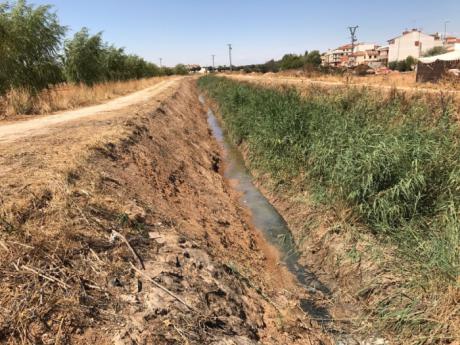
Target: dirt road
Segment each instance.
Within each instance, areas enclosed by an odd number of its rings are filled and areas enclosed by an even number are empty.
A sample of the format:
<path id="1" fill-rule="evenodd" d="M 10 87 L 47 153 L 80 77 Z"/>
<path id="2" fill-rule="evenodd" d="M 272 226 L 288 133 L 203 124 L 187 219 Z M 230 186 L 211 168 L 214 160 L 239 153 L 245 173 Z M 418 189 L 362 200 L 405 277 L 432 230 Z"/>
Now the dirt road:
<path id="1" fill-rule="evenodd" d="M 21 137 L 43 134 L 49 127 L 90 116 L 98 116 L 102 114 L 106 115 L 137 104 L 141 104 L 146 102 L 152 98 L 157 96 L 166 89 L 172 87 L 179 82 L 180 78 L 175 77 L 167 80 L 143 90 L 121 97 L 117 98 L 105 103 L 50 115 L 37 117 L 29 120 L 16 122 L 7 124 L 0 124 L 0 143 L 9 142 Z"/>

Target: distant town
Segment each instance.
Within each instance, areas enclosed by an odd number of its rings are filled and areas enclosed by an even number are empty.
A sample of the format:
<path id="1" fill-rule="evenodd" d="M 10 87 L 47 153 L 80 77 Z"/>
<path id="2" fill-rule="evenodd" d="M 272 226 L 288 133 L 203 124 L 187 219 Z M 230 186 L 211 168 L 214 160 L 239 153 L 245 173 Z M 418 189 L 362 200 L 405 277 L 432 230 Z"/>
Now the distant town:
<path id="1" fill-rule="evenodd" d="M 286 54 L 279 60 L 270 60 L 263 64 L 256 64 L 240 66 L 235 66 L 231 64 L 214 66 L 214 57 L 212 66 L 204 67 L 197 65 L 187 65 L 186 67 L 189 72 L 205 73 L 215 71 L 235 71 L 247 73 L 260 73 L 275 72 L 290 70 L 302 70 L 307 72 L 318 71 L 326 73 L 337 73 L 351 70 L 355 74 L 361 75 L 372 74 L 386 74 L 392 71 L 405 72 L 416 71 L 416 78 L 418 82 L 435 82 L 450 74 L 460 77 L 460 38 L 446 34 L 442 35 L 438 33 L 428 34 L 419 29 L 404 30 L 400 35 L 387 40 L 385 45 L 373 43 L 358 42 L 354 34 L 357 27 L 350 27 L 351 38 L 350 43 L 344 44 L 334 49 L 330 49 L 322 53 L 317 50 L 307 51 L 303 54 Z M 231 62 L 231 48 L 228 55 Z"/>
<path id="2" fill-rule="evenodd" d="M 427 34 L 418 29 L 413 29 L 402 32 L 402 34 L 387 41 L 387 45 L 382 46 L 374 43 L 356 43 L 353 48 L 352 44 L 345 44 L 335 49 L 329 50 L 322 55 L 322 65 L 336 67 L 352 67 L 356 65 L 365 64 L 372 68 L 377 68 L 387 66 L 392 62 L 402 61 L 410 57 L 418 60 L 430 51 L 445 53 L 460 50 L 460 39 L 452 36 L 445 36 L 443 39 L 438 33 L 432 34 Z M 442 49 L 434 49 L 438 47 Z"/>

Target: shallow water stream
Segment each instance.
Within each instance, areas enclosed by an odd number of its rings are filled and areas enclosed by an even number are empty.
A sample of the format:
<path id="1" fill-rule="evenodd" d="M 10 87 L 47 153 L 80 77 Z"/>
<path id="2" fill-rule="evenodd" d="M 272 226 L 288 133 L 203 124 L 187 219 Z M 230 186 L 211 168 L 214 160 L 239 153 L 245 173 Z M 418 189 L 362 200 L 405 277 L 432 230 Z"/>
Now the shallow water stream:
<path id="1" fill-rule="evenodd" d="M 301 285 L 310 291 L 318 290 L 327 295 L 331 293 L 329 289 L 317 279 L 315 275 L 306 268 L 298 263 L 299 257 L 292 235 L 285 220 L 283 218 L 253 183 L 253 177 L 246 167 L 244 159 L 241 153 L 236 146 L 232 144 L 224 133 L 217 118 L 211 109 L 209 109 L 207 115 L 208 124 L 212 131 L 213 135 L 221 147 L 223 153 L 224 167 L 224 177 L 229 180 L 236 181 L 235 188 L 241 195 L 241 203 L 250 210 L 252 222 L 256 228 L 262 232 L 265 238 L 279 249 L 283 262 L 289 271 L 293 273 Z M 299 303 L 302 310 L 314 318 L 321 319 L 326 323 L 331 321 L 331 317 L 326 309 L 315 305 L 312 300 L 301 299 Z M 200 95 L 200 102 L 204 104 L 204 97 Z"/>

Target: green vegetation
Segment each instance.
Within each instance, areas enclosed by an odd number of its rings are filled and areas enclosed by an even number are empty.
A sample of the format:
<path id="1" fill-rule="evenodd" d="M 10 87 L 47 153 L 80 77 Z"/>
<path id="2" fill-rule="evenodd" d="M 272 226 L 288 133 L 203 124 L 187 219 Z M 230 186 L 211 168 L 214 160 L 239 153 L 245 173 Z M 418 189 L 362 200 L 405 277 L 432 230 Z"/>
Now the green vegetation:
<path id="1" fill-rule="evenodd" d="M 19 1 L 15 6 L 5 3 L 0 3 L 0 95 L 11 88 L 18 88 L 27 87 L 34 90 L 42 89 L 48 85 L 62 81 L 61 65 L 58 54 L 66 28 L 60 25 L 56 15 L 50 12 L 50 6 L 33 7 L 26 5 L 25 1 Z"/>
<path id="2" fill-rule="evenodd" d="M 445 47 L 441 46 L 437 46 L 430 49 L 423 54 L 424 57 L 428 57 L 442 54 L 447 53 L 447 49 Z"/>
<path id="3" fill-rule="evenodd" d="M 24 89 L 31 93 L 35 93 L 49 86 L 65 81 L 90 85 L 101 82 L 135 79 L 162 75 L 181 74 L 187 74 L 185 66 L 179 65 L 174 68 L 159 68 L 154 64 L 146 61 L 138 56 L 126 54 L 122 48 L 117 48 L 104 42 L 101 33 L 90 35 L 89 30 L 85 27 L 75 34 L 73 38 L 63 42 L 66 27 L 61 25 L 55 13 L 51 12 L 51 6 L 36 6 L 30 5 L 24 0 L 20 0 L 15 3 L 0 3 L 0 96 L 12 89 Z"/>
<path id="4" fill-rule="evenodd" d="M 304 55 L 290 54 L 285 54 L 282 59 L 277 61 L 271 60 L 263 64 L 258 64 L 242 66 L 236 67 L 236 69 L 241 69 L 248 73 L 253 72 L 265 73 L 270 72 L 277 72 L 281 70 L 302 69 L 310 70 L 314 70 L 319 68 L 321 64 L 321 56 L 318 50 L 314 50 L 310 52 L 306 51 Z"/>
<path id="5" fill-rule="evenodd" d="M 455 282 L 460 273 L 460 137 L 453 107 L 444 97 L 436 104 L 415 96 L 411 99 L 394 91 L 389 97 L 378 96 L 374 93 L 350 88 L 330 91 L 317 88 L 310 89 L 307 97 L 303 98 L 293 89 L 277 90 L 248 85 L 222 78 L 208 76 L 200 79 L 199 84 L 219 105 L 227 130 L 235 143 L 245 142 L 249 148 L 249 161 L 253 168 L 270 173 L 276 184 L 286 187 L 294 180 L 331 203 L 337 202 L 349 205 L 364 224 L 383 240 L 387 239 L 398 245 L 401 254 L 416 272 L 431 282 Z"/>
<path id="6" fill-rule="evenodd" d="M 417 61 L 414 57 L 410 56 L 408 56 L 405 60 L 397 61 L 393 61 L 389 62 L 388 67 L 393 70 L 396 70 L 401 72 L 412 71 L 417 63 Z"/>
<path id="7" fill-rule="evenodd" d="M 137 79 L 162 75 L 160 69 L 154 64 L 147 62 L 143 59 L 135 55 L 127 55 L 122 48 L 117 48 L 104 42 L 102 38 L 102 32 L 91 36 L 87 28 L 82 28 L 72 39 L 65 42 L 64 73 L 68 81 L 78 83 L 84 83 L 88 85 L 105 81 Z"/>

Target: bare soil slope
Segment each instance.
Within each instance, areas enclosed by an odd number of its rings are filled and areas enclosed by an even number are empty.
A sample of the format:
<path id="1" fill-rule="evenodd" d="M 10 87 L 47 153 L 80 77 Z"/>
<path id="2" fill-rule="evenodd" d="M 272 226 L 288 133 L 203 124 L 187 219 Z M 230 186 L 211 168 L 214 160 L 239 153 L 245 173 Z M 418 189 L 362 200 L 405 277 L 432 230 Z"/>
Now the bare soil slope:
<path id="1" fill-rule="evenodd" d="M 239 205 L 237 197 L 220 173 L 220 153 L 208 130 L 204 109 L 199 105 L 193 79 L 176 79 L 123 107 L 103 108 L 96 116 L 90 112 L 68 115 L 63 122 L 44 125 L 40 120 L 36 126 L 4 130 L 0 149 L 0 343 L 59 344 L 284 344 L 327 344 L 332 342 L 314 321 L 308 320 L 297 306 L 298 298 L 306 293 L 297 287 L 292 277 L 278 262 L 277 252 L 265 242 L 248 221 L 249 217 Z"/>

